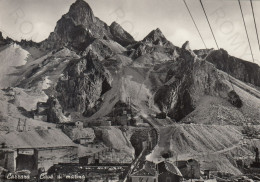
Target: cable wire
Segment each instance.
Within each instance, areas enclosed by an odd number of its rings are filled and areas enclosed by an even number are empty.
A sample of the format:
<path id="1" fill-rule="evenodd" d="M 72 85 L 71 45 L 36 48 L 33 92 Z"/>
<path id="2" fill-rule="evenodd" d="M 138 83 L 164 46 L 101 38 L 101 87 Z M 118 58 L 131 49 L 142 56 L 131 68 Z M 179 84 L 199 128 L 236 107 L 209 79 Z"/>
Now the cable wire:
<path id="1" fill-rule="evenodd" d="M 247 36 L 248 41 L 251 53 L 253 61 L 254 63 L 254 58 L 252 49 L 249 37 L 248 32 L 246 25 L 244 16 L 241 4 L 240 0 L 238 0 L 239 5 L 241 12 L 242 17 L 244 24 L 245 29 Z"/>
<path id="2" fill-rule="evenodd" d="M 217 48 L 219 49 L 218 43 L 217 42 L 212 28 L 208 17 L 205 9 L 203 4 L 202 0 L 200 0 L 201 5 L 205 15 L 210 28 L 212 34 L 216 44 Z"/>
<path id="3" fill-rule="evenodd" d="M 205 47 L 206 50 L 207 48 L 207 47 L 201 33 L 195 21 L 191 12 L 187 3 L 186 4 L 186 0 L 183 0 L 184 3 L 187 9 L 194 24 L 196 28 L 203 43 Z"/>
<path id="4" fill-rule="evenodd" d="M 200 3 L 204 12 L 206 18 L 212 34 L 215 41 L 217 47 L 219 51 L 221 51 L 221 53 L 223 60 L 225 60 L 224 56 L 222 52 L 219 47 L 215 36 L 212 28 L 208 17 L 207 14 L 207 13 L 203 4 L 202 0 L 200 0 Z M 234 92 L 234 87 L 232 81 L 231 83 L 231 78 L 229 73 L 231 73 L 229 67 L 229 65 L 227 65 L 225 72 L 227 73 L 229 81 Z M 235 59 L 234 56 L 233 59 Z M 212 57 L 211 58 L 212 60 Z"/>
<path id="5" fill-rule="evenodd" d="M 250 0 L 251 7 L 254 20 L 255 28 L 258 42 L 259 50 L 260 52 L 260 43 L 259 39 L 258 30 L 257 28 L 255 16 L 253 4 L 252 0 Z"/>

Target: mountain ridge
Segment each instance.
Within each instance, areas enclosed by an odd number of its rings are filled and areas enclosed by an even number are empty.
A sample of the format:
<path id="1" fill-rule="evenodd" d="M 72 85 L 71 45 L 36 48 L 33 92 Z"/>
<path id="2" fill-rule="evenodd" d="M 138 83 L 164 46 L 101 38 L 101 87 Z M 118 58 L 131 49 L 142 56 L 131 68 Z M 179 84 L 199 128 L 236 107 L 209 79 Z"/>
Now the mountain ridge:
<path id="1" fill-rule="evenodd" d="M 91 8 L 87 2 L 83 0 L 78 0 L 72 4 L 68 12 L 58 21 L 56 26 L 54 30 L 47 39 L 42 42 L 43 46 L 42 47 L 48 48 L 58 46 L 58 48 L 71 43 L 73 47 L 80 51 L 82 51 L 93 41 L 98 38 L 101 39 L 109 39 L 113 40 L 117 42 L 123 46 L 126 46 L 134 42 L 135 42 L 134 38 L 129 34 L 118 24 L 113 23 L 109 26 L 104 22 L 95 16 Z M 55 43 L 59 43 L 61 45 L 55 45 Z M 78 34 L 76 37 L 73 35 Z"/>

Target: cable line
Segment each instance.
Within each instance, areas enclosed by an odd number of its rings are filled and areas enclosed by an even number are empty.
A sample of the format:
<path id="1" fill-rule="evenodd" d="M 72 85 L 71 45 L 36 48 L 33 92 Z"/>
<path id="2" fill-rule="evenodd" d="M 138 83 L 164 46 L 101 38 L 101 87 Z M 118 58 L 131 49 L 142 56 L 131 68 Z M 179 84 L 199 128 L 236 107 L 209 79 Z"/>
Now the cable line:
<path id="1" fill-rule="evenodd" d="M 186 0 L 183 0 L 184 3 L 187 9 L 194 24 L 197 30 L 204 45 L 207 50 L 207 47 L 202 36 L 201 32 L 200 32 L 198 27 L 196 23 L 190 10 L 188 4 L 187 6 Z"/>
<path id="2" fill-rule="evenodd" d="M 255 28 L 258 42 L 259 50 L 260 52 L 260 43 L 259 39 L 258 30 L 257 28 L 255 16 L 253 4 L 252 0 L 250 0 L 252 12 L 254 20 Z"/>
<path id="3" fill-rule="evenodd" d="M 212 28 L 209 20 L 205 9 L 203 4 L 202 0 L 200 0 L 201 5 L 205 15 L 210 28 L 212 34 L 216 44 L 217 48 L 219 49 L 218 43 L 217 42 Z"/>
<path id="4" fill-rule="evenodd" d="M 244 16 L 241 4 L 240 0 L 238 0 L 239 5 L 241 12 L 242 17 L 244 24 L 245 29 L 247 36 L 248 41 L 251 53 L 253 61 L 254 62 L 253 52 L 252 49 L 249 37 L 248 32 L 246 25 Z"/>
<path id="5" fill-rule="evenodd" d="M 199 0 L 203 10 L 209 26 L 214 39 L 217 47 L 219 51 L 221 51 L 221 53 L 223 60 L 225 60 L 224 56 L 222 52 L 219 47 L 215 36 L 212 28 L 208 17 L 204 6 L 202 0 Z M 230 74 L 230 70 L 228 64 L 225 71 L 227 73 L 229 81 L 234 92 L 234 87 L 232 81 L 231 83 L 231 78 L 229 72 Z M 234 56 L 233 59 L 235 59 Z"/>

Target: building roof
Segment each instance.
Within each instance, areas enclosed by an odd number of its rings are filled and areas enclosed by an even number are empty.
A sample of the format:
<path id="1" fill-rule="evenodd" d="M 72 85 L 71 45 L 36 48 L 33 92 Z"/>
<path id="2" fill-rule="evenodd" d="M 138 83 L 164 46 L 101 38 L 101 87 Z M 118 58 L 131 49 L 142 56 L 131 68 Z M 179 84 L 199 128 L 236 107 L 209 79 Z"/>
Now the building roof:
<path id="1" fill-rule="evenodd" d="M 166 172 L 169 172 L 179 176 L 183 176 L 182 175 L 178 168 L 173 164 L 169 162 L 165 161 L 161 162 L 158 164 L 158 170 L 159 174 Z"/>
<path id="2" fill-rule="evenodd" d="M 65 147 L 77 147 L 77 145 L 73 143 L 69 137 L 59 130 L 55 129 L 52 129 L 48 130 L 34 130 L 23 132 L 12 132 L 0 135 L 0 143 L 4 143 L 3 142 L 7 144 L 7 148 L 13 149 L 20 148 L 44 148 Z"/>

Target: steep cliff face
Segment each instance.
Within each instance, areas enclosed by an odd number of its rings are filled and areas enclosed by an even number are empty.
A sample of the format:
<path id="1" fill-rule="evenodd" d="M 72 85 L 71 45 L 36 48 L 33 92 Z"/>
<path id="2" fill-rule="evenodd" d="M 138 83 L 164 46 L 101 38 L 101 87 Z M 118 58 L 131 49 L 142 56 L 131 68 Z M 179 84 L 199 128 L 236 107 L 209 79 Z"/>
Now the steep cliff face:
<path id="1" fill-rule="evenodd" d="M 58 48 L 63 46 L 68 45 L 78 50 L 82 51 L 90 42 L 94 40 L 94 38 L 90 31 L 87 31 L 83 25 L 76 25 L 76 23 L 71 18 L 64 16 L 57 22 L 57 26 L 55 28 L 54 32 L 50 34 L 49 39 L 42 44 L 45 46 L 47 46 L 47 48 Z"/>
<path id="2" fill-rule="evenodd" d="M 213 51 L 213 47 L 212 49 L 205 49 L 193 50 L 194 53 L 198 56 L 203 59 L 212 51 Z"/>
<path id="3" fill-rule="evenodd" d="M 97 56 L 90 51 L 87 56 L 77 60 L 72 61 L 67 67 L 64 72 L 64 74 L 59 80 L 56 87 L 57 97 L 64 109 L 67 109 L 82 113 L 85 115 L 90 115 L 93 113 L 89 113 L 89 110 L 94 108 L 102 99 L 102 95 L 110 89 L 109 76 L 104 69 Z"/>
<path id="4" fill-rule="evenodd" d="M 54 123 L 62 123 L 69 122 L 70 120 L 70 118 L 68 118 L 64 115 L 62 106 L 60 104 L 58 100 L 54 97 L 50 97 L 47 102 L 47 103 L 49 106 L 49 108 L 47 110 L 47 122 Z"/>
<path id="5" fill-rule="evenodd" d="M 85 26 L 91 26 L 95 19 L 95 17 L 91 8 L 84 0 L 77 0 L 76 2 L 72 4 L 69 11 L 66 15 L 67 16 L 71 18 L 75 23 L 77 25 L 81 25 L 81 24 Z"/>
<path id="6" fill-rule="evenodd" d="M 256 86 L 260 86 L 260 66 L 254 63 L 245 61 L 235 57 L 231 56 L 225 50 L 221 50 L 219 51 L 214 51 L 207 57 L 207 61 L 213 63 L 216 67 L 216 68 L 228 73 L 232 76 L 244 82 L 252 84 Z"/>
<path id="7" fill-rule="evenodd" d="M 194 110 L 199 99 L 206 95 L 217 96 L 228 100 L 228 94 L 231 90 L 231 87 L 225 82 L 225 78 L 219 73 L 215 67 L 207 62 L 201 60 L 194 57 L 193 52 L 190 52 L 185 49 L 181 53 L 179 58 L 175 61 L 168 62 L 167 66 L 168 70 L 166 71 L 165 80 L 163 81 L 163 85 L 159 88 L 155 94 L 154 99 L 155 104 L 157 104 L 162 112 L 166 113 L 172 118 L 178 121 L 182 119 Z M 163 65 L 164 67 L 167 65 Z"/>
<path id="8" fill-rule="evenodd" d="M 170 65 L 168 71 L 167 69 L 166 75 L 163 86 L 161 86 L 155 94 L 154 101 L 159 107 L 161 111 L 168 114 L 172 118 L 178 121 L 193 110 L 193 106 L 192 99 L 189 92 L 190 88 L 192 84 L 192 75 L 191 73 L 194 62 L 194 60 L 191 56 L 190 59 L 186 59 L 180 58 Z"/>

